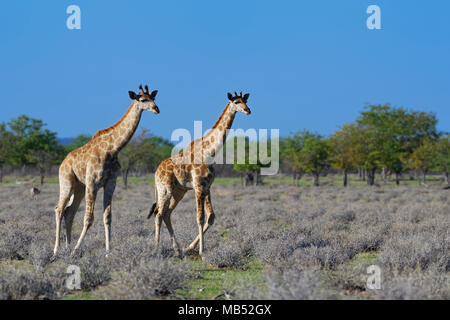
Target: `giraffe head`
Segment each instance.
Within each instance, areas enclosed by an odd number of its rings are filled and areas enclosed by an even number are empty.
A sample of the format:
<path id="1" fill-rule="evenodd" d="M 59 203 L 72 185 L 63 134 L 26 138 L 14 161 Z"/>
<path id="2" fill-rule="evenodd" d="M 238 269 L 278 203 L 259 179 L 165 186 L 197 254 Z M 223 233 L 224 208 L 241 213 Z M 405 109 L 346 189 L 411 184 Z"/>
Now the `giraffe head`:
<path id="1" fill-rule="evenodd" d="M 235 92 L 234 96 L 230 93 L 227 94 L 230 101 L 231 107 L 233 111 L 245 113 L 246 115 L 250 115 L 251 111 L 247 105 L 247 101 L 249 97 L 249 93 L 242 95 L 241 91 L 239 95 Z"/>
<path id="2" fill-rule="evenodd" d="M 150 93 L 149 92 L 148 85 L 145 85 L 145 92 L 144 90 L 142 86 L 143 85 L 140 85 L 138 94 L 132 91 L 129 91 L 129 95 L 131 99 L 136 101 L 136 105 L 139 109 L 151 111 L 156 114 L 160 112 L 158 107 L 157 106 L 154 101 L 156 96 L 158 92 L 159 91 L 155 90 Z"/>

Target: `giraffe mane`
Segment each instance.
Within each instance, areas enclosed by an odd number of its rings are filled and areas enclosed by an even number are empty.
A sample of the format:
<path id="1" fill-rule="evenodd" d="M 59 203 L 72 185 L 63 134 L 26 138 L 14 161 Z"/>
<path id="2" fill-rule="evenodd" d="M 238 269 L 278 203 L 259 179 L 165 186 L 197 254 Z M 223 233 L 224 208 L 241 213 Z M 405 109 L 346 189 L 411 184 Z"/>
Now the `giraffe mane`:
<path id="1" fill-rule="evenodd" d="M 213 126 L 212 129 L 216 129 L 217 127 L 221 122 L 223 117 L 226 112 L 226 111 L 228 108 L 230 103 L 227 103 L 227 104 L 219 118 Z"/>
<path id="2" fill-rule="evenodd" d="M 135 103 L 135 101 L 132 102 L 132 103 L 125 114 L 124 114 L 120 120 L 111 126 L 107 128 L 99 130 L 96 132 L 90 141 L 92 141 L 96 138 L 103 135 L 108 133 L 115 129 L 127 116 L 130 112 Z"/>

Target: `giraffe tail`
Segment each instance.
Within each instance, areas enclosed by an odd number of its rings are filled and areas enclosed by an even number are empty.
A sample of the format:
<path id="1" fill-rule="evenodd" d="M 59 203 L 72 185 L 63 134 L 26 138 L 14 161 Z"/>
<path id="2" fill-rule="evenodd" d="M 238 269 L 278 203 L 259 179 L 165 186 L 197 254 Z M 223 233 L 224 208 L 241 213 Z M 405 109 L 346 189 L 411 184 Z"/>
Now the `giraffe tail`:
<path id="1" fill-rule="evenodd" d="M 148 220 L 152 215 L 153 215 L 157 208 L 157 204 L 155 201 L 152 206 L 147 217 Z"/>
<path id="2" fill-rule="evenodd" d="M 157 202 L 154 202 L 152 206 L 147 217 L 148 220 L 156 211 L 157 209 Z M 155 201 L 157 201 L 157 191 L 156 182 L 154 187 L 155 197 Z"/>

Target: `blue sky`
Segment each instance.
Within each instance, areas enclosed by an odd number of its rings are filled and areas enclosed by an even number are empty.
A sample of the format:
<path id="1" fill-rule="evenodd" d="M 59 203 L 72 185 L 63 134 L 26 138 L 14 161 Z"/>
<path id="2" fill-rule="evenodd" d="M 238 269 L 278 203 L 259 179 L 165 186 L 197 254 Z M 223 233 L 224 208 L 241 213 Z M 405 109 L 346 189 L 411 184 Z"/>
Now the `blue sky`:
<path id="1" fill-rule="evenodd" d="M 450 1 L 382 1 L 332 0 L 300 1 L 102 1 L 73 0 L 69 1 L 11 1 L 2 3 L 0 14 L 0 121 L 7 121 L 22 114 L 41 119 L 61 137 L 72 137 L 81 133 L 92 134 L 118 121 L 130 104 L 127 90 L 137 90 L 140 83 L 149 84 L 151 89 L 159 89 L 157 102 L 162 112 L 158 115 L 144 113 L 140 126 L 166 138 L 177 128 L 193 129 L 193 120 L 203 120 L 205 129 L 211 127 L 226 104 L 227 91 L 244 91 L 250 93 L 249 105 L 252 110 L 252 116 L 237 115 L 233 128 L 279 128 L 282 137 L 304 128 L 327 135 L 344 123 L 353 121 L 366 103 L 390 103 L 412 109 L 437 112 L 440 130 L 450 131 Z M 81 9 L 81 30 L 67 30 L 66 25 L 66 7 L 76 3 Z M 366 9 L 371 3 L 381 7 L 381 30 L 368 30 L 366 26 Z"/>

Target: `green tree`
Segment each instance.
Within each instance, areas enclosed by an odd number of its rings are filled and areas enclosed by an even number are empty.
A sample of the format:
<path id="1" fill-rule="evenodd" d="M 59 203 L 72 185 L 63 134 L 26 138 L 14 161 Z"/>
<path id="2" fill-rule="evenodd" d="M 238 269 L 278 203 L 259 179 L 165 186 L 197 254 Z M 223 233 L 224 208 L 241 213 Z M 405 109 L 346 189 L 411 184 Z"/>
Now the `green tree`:
<path id="1" fill-rule="evenodd" d="M 299 131 L 288 137 L 280 141 L 280 156 L 283 162 L 284 162 L 289 166 L 292 171 L 293 175 L 293 184 L 299 186 L 300 180 L 304 173 L 303 168 L 303 160 L 300 156 L 300 152 L 304 146 L 305 142 L 311 135 L 311 133 L 305 130 Z"/>
<path id="2" fill-rule="evenodd" d="M 12 133 L 18 138 L 23 139 L 32 134 L 39 131 L 43 128 L 44 124 L 42 120 L 31 118 L 25 115 L 22 115 L 17 118 L 10 121 L 8 125 Z"/>
<path id="3" fill-rule="evenodd" d="M 320 135 L 316 134 L 312 134 L 306 131 L 305 130 L 304 135 L 308 137 L 305 140 L 303 147 L 299 153 L 299 160 L 302 165 L 302 171 L 313 174 L 314 180 L 314 185 L 319 187 L 319 177 L 323 170 L 329 167 L 329 142 Z"/>
<path id="4" fill-rule="evenodd" d="M 425 137 L 434 140 L 438 138 L 439 134 L 436 128 L 437 119 L 434 113 L 411 111 L 401 108 L 392 107 L 389 103 L 382 105 L 368 105 L 357 120 L 357 123 L 361 131 L 360 147 L 361 155 L 361 166 L 366 169 L 368 174 L 368 185 L 374 185 L 375 173 L 378 169 L 382 170 L 385 182 L 389 174 L 393 172 L 396 174 L 396 181 L 403 170 L 405 165 L 410 167 L 410 158 L 413 152 L 422 142 Z"/>
<path id="5" fill-rule="evenodd" d="M 24 169 L 26 164 L 34 165 L 39 168 L 41 180 L 43 184 L 45 172 L 52 164 L 54 164 L 63 157 L 64 153 L 63 148 L 58 142 L 56 138 L 56 133 L 44 128 L 45 125 L 42 120 L 31 118 L 25 115 L 22 115 L 17 118 L 12 120 L 8 124 L 11 132 L 15 137 L 13 149 L 15 151 L 11 157 L 10 162 L 13 165 L 22 165 Z"/>
<path id="6" fill-rule="evenodd" d="M 124 186 L 127 190 L 128 182 L 128 177 L 130 170 L 135 169 L 140 157 L 140 155 L 138 151 L 140 143 L 136 139 L 132 139 L 119 153 L 119 161 L 121 165 L 121 170 Z"/>
<path id="7" fill-rule="evenodd" d="M 331 135 L 329 139 L 330 147 L 330 160 L 331 166 L 339 170 L 343 170 L 343 186 L 347 186 L 347 176 L 349 171 L 356 166 L 359 160 L 358 145 L 358 129 L 356 124 L 344 124 L 341 129 L 336 131 Z"/>
<path id="8" fill-rule="evenodd" d="M 13 160 L 15 156 L 16 152 L 15 148 L 17 141 L 17 139 L 11 132 L 7 131 L 6 124 L 4 123 L 0 123 L 0 183 L 2 182 L 3 176 L 3 168 L 5 165 L 9 165 L 13 164 Z"/>
<path id="9" fill-rule="evenodd" d="M 429 137 L 425 137 L 421 145 L 414 150 L 411 156 L 411 164 L 413 169 L 419 169 L 422 173 L 422 183 L 425 184 L 426 182 L 426 174 L 432 169 L 436 166 L 436 161 L 437 151 L 436 144 Z"/>
<path id="10" fill-rule="evenodd" d="M 361 166 L 366 170 L 368 178 L 367 180 L 369 185 L 373 185 L 375 180 L 375 174 L 378 168 L 384 167 L 385 168 L 391 163 L 398 153 L 395 142 L 395 132 L 388 130 L 395 126 L 392 115 L 390 103 L 383 105 L 370 105 L 366 107 L 367 110 L 362 112 L 357 121 L 360 130 L 359 143 Z"/>
<path id="11" fill-rule="evenodd" d="M 34 134 L 40 132 L 44 125 L 43 121 L 38 119 L 30 118 L 26 115 L 22 115 L 17 118 L 11 120 L 8 124 L 9 129 L 17 139 L 15 145 L 16 152 L 15 157 L 11 159 L 12 165 L 21 165 L 23 166 L 29 163 L 30 137 Z"/>
<path id="12" fill-rule="evenodd" d="M 156 170 L 161 161 L 171 156 L 171 152 L 174 147 L 173 143 L 166 139 L 149 133 L 146 138 L 143 142 L 143 144 L 145 151 L 144 160 L 144 164 L 143 169 L 153 172 Z"/>
<path id="13" fill-rule="evenodd" d="M 141 133 L 131 140 L 119 153 L 119 160 L 121 164 L 122 172 L 122 176 L 125 188 L 127 188 L 128 177 L 130 172 L 134 171 L 137 172 L 154 171 L 163 159 L 170 157 L 173 145 L 170 141 L 152 134 L 146 129 L 142 129 Z"/>
<path id="14" fill-rule="evenodd" d="M 441 135 L 436 127 L 437 123 L 436 115 L 430 112 L 414 111 L 406 112 L 398 117 L 397 120 L 401 129 L 398 137 L 402 151 L 400 156 L 402 169 L 414 169 L 412 165 L 411 157 L 413 153 L 422 143 L 425 137 L 435 142 Z"/>
<path id="15" fill-rule="evenodd" d="M 64 149 L 65 154 L 67 154 L 74 150 L 75 150 L 81 147 L 86 144 L 90 141 L 92 137 L 88 135 L 81 134 L 76 137 L 72 139 L 71 143 L 65 146 Z"/>
<path id="16" fill-rule="evenodd" d="M 226 143 L 233 143 L 234 153 L 234 159 L 233 170 L 241 173 L 241 181 L 243 186 L 246 186 L 249 180 L 253 180 L 253 184 L 256 185 L 260 183 L 260 177 L 259 175 L 262 165 L 259 161 L 258 154 L 259 156 L 259 146 L 258 142 L 254 141 L 250 141 L 249 137 L 234 137 L 231 139 L 227 140 L 223 150 L 227 151 Z M 244 150 L 245 154 L 238 154 L 239 150 L 238 146 L 239 142 L 244 144 Z M 254 152 L 257 154 L 252 154 Z"/>
<path id="17" fill-rule="evenodd" d="M 51 166 L 58 163 L 62 158 L 64 154 L 64 147 L 58 143 L 55 132 L 52 132 L 47 129 L 38 132 L 34 132 L 30 134 L 27 138 L 27 147 L 28 149 L 25 155 L 27 162 L 34 165 L 39 169 L 40 176 L 40 180 L 41 186 L 44 182 L 45 174 Z"/>
<path id="18" fill-rule="evenodd" d="M 226 141 L 222 147 L 222 151 L 218 151 L 217 155 L 222 155 L 226 161 L 233 160 L 233 170 L 234 170 L 240 173 L 242 185 L 245 186 L 252 182 L 255 186 L 262 183 L 261 174 L 261 168 L 268 168 L 273 164 L 269 161 L 275 161 L 272 157 L 272 152 L 279 154 L 279 148 L 278 144 L 272 144 L 272 139 L 254 141 L 250 140 L 248 136 L 234 136 Z M 227 154 L 228 149 L 232 146 L 232 159 L 231 154 Z M 278 160 L 278 156 L 274 158 Z"/>
<path id="19" fill-rule="evenodd" d="M 448 186 L 450 183 L 449 179 L 450 163 L 450 135 L 446 135 L 448 136 L 442 137 L 440 138 L 436 146 L 436 169 L 443 173 L 444 175 L 445 182 Z"/>

